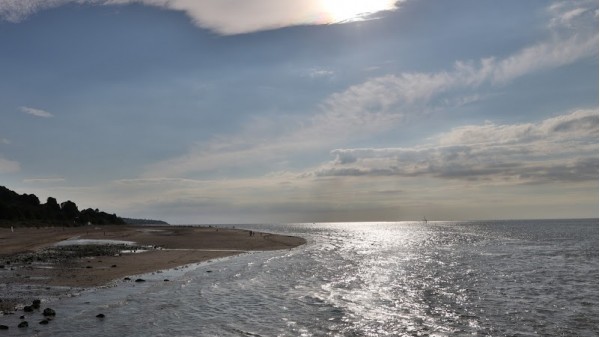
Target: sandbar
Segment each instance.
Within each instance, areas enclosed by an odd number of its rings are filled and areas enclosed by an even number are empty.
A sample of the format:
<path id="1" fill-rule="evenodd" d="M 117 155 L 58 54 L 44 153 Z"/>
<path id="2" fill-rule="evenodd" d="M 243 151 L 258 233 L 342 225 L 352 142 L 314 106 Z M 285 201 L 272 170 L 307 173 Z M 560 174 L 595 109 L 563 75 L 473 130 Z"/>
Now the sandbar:
<path id="1" fill-rule="evenodd" d="M 229 256 L 251 251 L 258 251 L 290 249 L 306 243 L 303 238 L 283 235 L 279 235 L 231 228 L 187 226 L 146 226 L 120 225 L 110 226 L 53 227 L 0 228 L 0 285 L 5 289 L 9 289 L 11 285 L 33 285 L 79 287 L 97 287 L 128 276 L 152 272 Z M 63 240 L 111 240 L 111 242 L 126 241 L 136 243 L 135 249 L 120 252 L 116 254 L 97 256 L 69 257 L 46 259 L 44 253 Z M 8 300 L 10 294 L 0 294 L 0 299 Z"/>

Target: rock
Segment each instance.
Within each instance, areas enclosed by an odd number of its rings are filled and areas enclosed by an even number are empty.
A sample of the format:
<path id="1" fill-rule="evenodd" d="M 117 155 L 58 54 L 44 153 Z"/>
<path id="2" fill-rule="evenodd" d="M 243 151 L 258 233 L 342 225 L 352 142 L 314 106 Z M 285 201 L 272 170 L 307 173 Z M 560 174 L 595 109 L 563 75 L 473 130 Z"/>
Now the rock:
<path id="1" fill-rule="evenodd" d="M 118 266 L 116 265 L 111 265 L 111 268 L 115 268 Z"/>
<path id="2" fill-rule="evenodd" d="M 89 266 L 87 266 L 84 268 L 90 269 L 93 267 L 91 266 L 87 265 Z"/>
<path id="3" fill-rule="evenodd" d="M 41 304 L 41 300 L 37 299 L 35 300 L 33 300 L 32 307 L 35 309 L 39 309 Z"/>
<path id="4" fill-rule="evenodd" d="M 101 313 L 95 316 L 98 318 L 105 318 L 105 315 Z"/>
<path id="5" fill-rule="evenodd" d="M 212 273 L 212 270 L 207 270 L 206 273 Z"/>
<path id="6" fill-rule="evenodd" d="M 169 282 L 171 280 L 167 279 L 164 279 L 164 282 Z"/>
<path id="7" fill-rule="evenodd" d="M 4 325 L 0 325 L 0 330 L 7 330 L 10 328 L 8 326 Z"/>
<path id="8" fill-rule="evenodd" d="M 46 325 L 49 323 L 49 320 L 45 319 L 41 321 L 40 320 L 39 324 Z"/>
<path id="9" fill-rule="evenodd" d="M 26 306 L 23 308 L 24 312 L 33 312 L 33 307 L 31 306 Z"/>
<path id="10" fill-rule="evenodd" d="M 18 324 L 18 328 L 24 328 L 28 327 L 28 322 L 26 321 L 24 321 Z"/>
<path id="11" fill-rule="evenodd" d="M 23 315 L 18 318 L 22 320 L 25 319 L 25 315 L 24 317 Z"/>
<path id="12" fill-rule="evenodd" d="M 126 277 L 122 280 L 126 281 L 130 281 L 131 279 L 128 277 Z"/>
<path id="13" fill-rule="evenodd" d="M 56 314 L 54 310 L 50 308 L 46 308 L 45 310 L 44 308 L 43 315 L 46 316 L 55 316 Z"/>
<path id="14" fill-rule="evenodd" d="M 140 278 L 139 278 L 134 281 L 139 283 L 140 282 L 145 282 L 145 280 Z"/>

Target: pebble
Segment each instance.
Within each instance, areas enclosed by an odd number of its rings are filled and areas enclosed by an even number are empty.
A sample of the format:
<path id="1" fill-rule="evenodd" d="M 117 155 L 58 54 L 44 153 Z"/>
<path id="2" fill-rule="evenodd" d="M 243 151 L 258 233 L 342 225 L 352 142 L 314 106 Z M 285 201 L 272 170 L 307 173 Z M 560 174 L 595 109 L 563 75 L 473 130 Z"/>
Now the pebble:
<path id="1" fill-rule="evenodd" d="M 53 309 L 49 308 L 45 308 L 47 309 L 44 309 L 43 314 L 45 316 L 55 316 L 56 314 L 56 313 Z"/>

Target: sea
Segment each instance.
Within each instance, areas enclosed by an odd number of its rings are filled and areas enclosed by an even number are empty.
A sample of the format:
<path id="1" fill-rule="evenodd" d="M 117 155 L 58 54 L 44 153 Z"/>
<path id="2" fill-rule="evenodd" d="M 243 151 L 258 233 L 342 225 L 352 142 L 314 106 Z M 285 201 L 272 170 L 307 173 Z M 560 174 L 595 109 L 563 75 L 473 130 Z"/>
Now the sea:
<path id="1" fill-rule="evenodd" d="M 450 221 L 343 223 L 318 223 L 234 225 L 238 228 L 305 237 L 308 244 L 289 250 L 254 252 L 144 275 L 144 283 L 118 281 L 108 286 L 79 292 L 69 297 L 43 299 L 42 306 L 52 306 L 58 315 L 47 326 L 31 320 L 28 328 L 17 329 L 18 317 L 2 317 L 2 323 L 11 325 L 10 330 L 0 331 L 0 336 L 324 336 L 599 336 L 599 322 L 599 224 L 598 219 L 573 220 Z M 105 318 L 96 318 L 102 312 Z"/>

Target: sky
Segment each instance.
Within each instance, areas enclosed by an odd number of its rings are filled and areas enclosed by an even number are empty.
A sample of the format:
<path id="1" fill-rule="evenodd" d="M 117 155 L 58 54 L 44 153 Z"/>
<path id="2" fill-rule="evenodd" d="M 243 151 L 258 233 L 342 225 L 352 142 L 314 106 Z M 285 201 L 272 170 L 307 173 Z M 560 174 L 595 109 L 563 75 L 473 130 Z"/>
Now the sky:
<path id="1" fill-rule="evenodd" d="M 179 224 L 365 221 L 508 219 L 598 217 L 598 1 L 386 0 L 0 0 L 0 184 L 21 193 L 36 193 L 43 203 L 50 196 L 123 216 L 160 219 Z"/>

